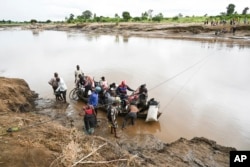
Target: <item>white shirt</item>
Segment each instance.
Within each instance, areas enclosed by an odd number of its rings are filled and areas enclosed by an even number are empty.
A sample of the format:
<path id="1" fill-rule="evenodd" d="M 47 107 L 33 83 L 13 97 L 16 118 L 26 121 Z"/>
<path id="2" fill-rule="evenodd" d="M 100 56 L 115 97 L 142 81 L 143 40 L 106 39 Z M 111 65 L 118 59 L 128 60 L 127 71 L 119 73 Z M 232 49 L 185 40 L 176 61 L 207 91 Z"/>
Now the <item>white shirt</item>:
<path id="1" fill-rule="evenodd" d="M 108 87 L 108 83 L 105 79 L 104 81 L 102 80 L 101 79 L 100 84 L 103 89 L 107 89 Z"/>
<path id="2" fill-rule="evenodd" d="M 63 79 L 60 77 L 60 81 L 58 83 L 58 89 L 57 87 L 56 91 L 66 91 L 67 89 L 67 87 Z"/>
<path id="3" fill-rule="evenodd" d="M 83 73 L 81 69 L 77 70 L 75 70 L 75 78 L 77 79 L 79 74 L 81 74 L 82 76 Z"/>

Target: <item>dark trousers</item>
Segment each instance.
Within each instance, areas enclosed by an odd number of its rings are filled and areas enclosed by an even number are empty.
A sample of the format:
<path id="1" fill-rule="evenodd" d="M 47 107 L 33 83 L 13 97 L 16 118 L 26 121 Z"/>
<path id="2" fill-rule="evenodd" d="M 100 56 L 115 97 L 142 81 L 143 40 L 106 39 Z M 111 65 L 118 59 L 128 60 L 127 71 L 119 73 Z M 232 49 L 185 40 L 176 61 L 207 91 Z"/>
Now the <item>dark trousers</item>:
<path id="1" fill-rule="evenodd" d="M 131 124 L 134 125 L 135 121 L 136 117 L 137 119 L 137 114 L 133 112 L 129 112 L 125 117 L 122 125 L 122 128 L 125 128 L 126 125 L 128 120 L 130 119 L 131 120 Z"/>
<path id="2" fill-rule="evenodd" d="M 55 93 L 56 100 L 62 100 L 61 92 L 56 92 L 57 87 L 53 87 L 54 95 Z"/>
<path id="3" fill-rule="evenodd" d="M 96 125 L 96 119 L 95 115 L 85 115 L 84 118 L 84 123 L 86 131 L 89 131 L 90 128 L 94 128 Z"/>

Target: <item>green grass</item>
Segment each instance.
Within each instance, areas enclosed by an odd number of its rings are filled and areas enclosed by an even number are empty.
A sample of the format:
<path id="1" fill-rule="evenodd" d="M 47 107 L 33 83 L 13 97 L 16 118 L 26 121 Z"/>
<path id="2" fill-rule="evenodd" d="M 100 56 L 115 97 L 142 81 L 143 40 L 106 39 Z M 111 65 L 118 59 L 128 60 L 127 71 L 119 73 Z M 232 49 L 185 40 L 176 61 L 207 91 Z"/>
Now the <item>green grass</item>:
<path id="1" fill-rule="evenodd" d="M 133 17 L 129 22 L 142 23 L 204 23 L 207 19 L 210 23 L 213 19 L 213 21 L 218 21 L 225 20 L 229 22 L 231 19 L 240 20 L 241 24 L 243 22 L 246 17 L 249 23 L 250 19 L 250 14 L 243 15 L 237 14 L 234 15 L 226 16 L 222 15 L 214 16 L 194 16 L 178 17 L 178 16 L 170 18 L 164 18 L 159 22 L 154 22 L 150 20 L 133 21 Z M 6 22 L 0 21 L 0 26 L 22 26 L 20 25 L 30 24 L 30 21 L 20 22 L 4 21 Z M 106 17 L 106 18 L 101 21 L 102 22 L 109 23 L 120 22 L 124 22 L 123 19 L 111 18 Z M 75 23 L 82 23 L 86 22 L 90 23 L 92 22 L 96 22 L 95 20 L 91 19 L 86 21 L 74 19 L 72 22 Z M 47 23 L 38 21 L 38 23 L 47 24 L 49 23 Z M 51 23 L 60 23 L 55 21 Z M 62 23 L 67 23 L 66 21 L 64 22 L 59 22 Z"/>

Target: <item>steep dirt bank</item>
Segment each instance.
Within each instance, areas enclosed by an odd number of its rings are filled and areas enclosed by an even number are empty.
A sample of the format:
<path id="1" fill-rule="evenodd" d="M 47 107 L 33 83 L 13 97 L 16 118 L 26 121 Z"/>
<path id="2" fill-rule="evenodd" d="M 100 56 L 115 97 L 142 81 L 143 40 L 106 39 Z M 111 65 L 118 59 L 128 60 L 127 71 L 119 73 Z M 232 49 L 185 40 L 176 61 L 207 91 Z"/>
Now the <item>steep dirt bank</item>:
<path id="1" fill-rule="evenodd" d="M 28 84 L 23 80 L 21 79 L 10 79 L 2 77 L 0 77 L 1 84 L 0 85 L 0 100 L 1 98 L 0 105 L 0 112 L 4 112 L 13 111 L 18 112 L 31 111 L 33 108 L 34 110 L 34 101 L 38 96 L 34 91 L 30 91 L 29 88 Z"/>
<path id="2" fill-rule="evenodd" d="M 213 42 L 217 42 L 242 43 L 250 45 L 250 24 L 240 24 L 236 25 L 236 31 L 234 35 L 232 32 L 232 26 L 228 24 L 226 25 L 219 25 L 213 26 L 209 25 L 205 25 L 201 23 L 188 23 L 184 24 L 172 23 L 85 23 L 81 24 L 75 24 L 41 25 L 31 25 L 22 28 L 41 30 L 49 30 L 72 31 L 81 31 L 86 33 L 99 34 L 104 34 L 121 35 L 125 37 L 135 36 L 144 37 L 161 38 L 180 39 L 195 40 Z"/>
<path id="3" fill-rule="evenodd" d="M 172 167 L 181 166 L 229 166 L 229 152 L 236 149 L 217 145 L 216 142 L 205 138 L 196 138 L 189 140 L 182 138 L 172 143 L 164 143 L 156 138 L 152 135 L 139 135 L 132 138 L 127 138 L 123 135 L 121 139 L 116 139 L 109 134 L 100 132 L 108 129 L 107 121 L 100 121 L 99 127 L 93 136 L 89 136 L 80 131 L 71 124 L 73 116 L 69 121 L 69 113 L 65 113 L 65 109 L 70 106 L 56 102 L 52 99 L 35 99 L 35 93 L 29 89 L 28 85 L 24 80 L 7 78 L 0 77 L 0 146 L 1 150 L 0 155 L 0 166 L 25 167 L 42 166 L 46 167 L 69 166 L 155 166 L 168 166 Z M 16 127 L 11 129 L 13 132 L 5 132 L 11 127 Z M 27 106 L 24 111 L 21 106 Z"/>
<path id="4" fill-rule="evenodd" d="M 23 29 L 27 29 L 31 30 L 36 34 L 40 31 L 46 30 L 67 31 L 78 31 L 91 34 L 99 34 L 120 35 L 126 38 L 133 37 L 131 36 L 154 38 L 158 38 L 177 39 L 199 41 L 204 41 L 213 43 L 218 42 L 225 42 L 231 44 L 235 44 L 235 43 L 246 46 L 250 46 L 250 24 L 237 24 L 235 33 L 232 33 L 233 26 L 229 24 L 225 25 L 221 24 L 214 26 L 209 25 L 205 25 L 202 23 L 84 23 L 80 24 L 39 24 L 17 25 L 0 25 L 1 30 L 17 27 L 21 27 Z"/>

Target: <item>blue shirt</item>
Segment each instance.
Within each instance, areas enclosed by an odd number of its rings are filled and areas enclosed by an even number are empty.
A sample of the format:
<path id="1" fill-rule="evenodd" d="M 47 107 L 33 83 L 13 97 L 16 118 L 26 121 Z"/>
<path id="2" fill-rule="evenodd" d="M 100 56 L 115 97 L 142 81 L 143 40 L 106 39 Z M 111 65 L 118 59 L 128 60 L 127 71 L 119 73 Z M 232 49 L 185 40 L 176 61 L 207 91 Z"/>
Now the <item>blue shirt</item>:
<path id="1" fill-rule="evenodd" d="M 90 95 L 88 103 L 93 106 L 96 107 L 97 107 L 98 103 L 98 94 L 95 92 L 94 92 Z"/>

